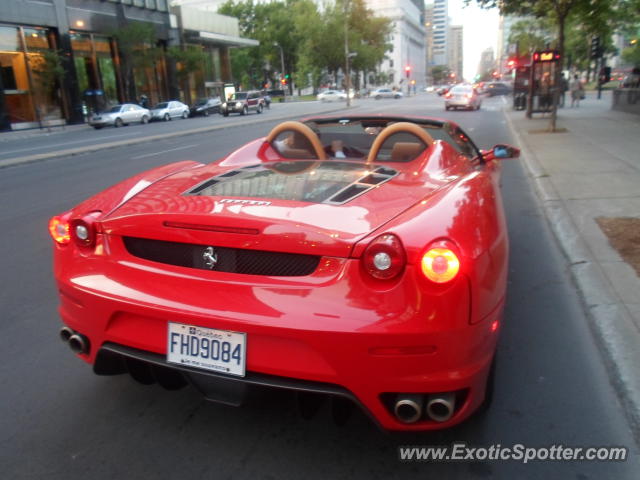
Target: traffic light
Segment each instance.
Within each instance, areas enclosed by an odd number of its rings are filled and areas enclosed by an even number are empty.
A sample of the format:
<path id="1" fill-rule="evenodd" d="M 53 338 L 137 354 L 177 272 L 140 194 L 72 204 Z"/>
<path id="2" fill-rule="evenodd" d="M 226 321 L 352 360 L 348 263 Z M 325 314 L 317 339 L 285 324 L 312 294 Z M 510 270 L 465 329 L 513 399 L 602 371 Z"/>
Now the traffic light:
<path id="1" fill-rule="evenodd" d="M 590 50 L 590 58 L 592 59 L 596 59 L 602 56 L 602 51 L 599 37 L 593 37 L 591 41 Z"/>
<path id="2" fill-rule="evenodd" d="M 282 78 L 280 81 L 283 86 L 286 85 L 287 85 L 287 80 L 286 78 Z"/>
<path id="3" fill-rule="evenodd" d="M 407 78 L 409 78 L 411 73 L 411 66 L 407 65 L 405 68 L 405 73 Z"/>

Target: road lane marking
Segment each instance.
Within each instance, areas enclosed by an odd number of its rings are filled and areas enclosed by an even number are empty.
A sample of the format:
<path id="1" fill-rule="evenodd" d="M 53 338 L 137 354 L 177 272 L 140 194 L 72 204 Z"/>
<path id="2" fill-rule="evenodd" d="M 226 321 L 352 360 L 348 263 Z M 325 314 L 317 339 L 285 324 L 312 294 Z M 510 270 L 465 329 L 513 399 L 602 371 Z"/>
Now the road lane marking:
<path id="1" fill-rule="evenodd" d="M 133 160 L 135 160 L 162 154 L 168 152 L 170 152 L 184 149 L 199 146 L 199 144 L 190 144 L 192 145 L 188 145 L 171 149 L 165 150 L 158 152 L 151 153 L 140 155 L 133 157 L 130 158 Z"/>

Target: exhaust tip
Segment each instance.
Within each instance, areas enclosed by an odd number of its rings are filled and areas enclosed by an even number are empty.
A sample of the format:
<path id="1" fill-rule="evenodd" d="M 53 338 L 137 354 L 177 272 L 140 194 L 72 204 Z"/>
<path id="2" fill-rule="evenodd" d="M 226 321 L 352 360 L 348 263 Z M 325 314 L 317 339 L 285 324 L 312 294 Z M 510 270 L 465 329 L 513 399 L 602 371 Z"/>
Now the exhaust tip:
<path id="1" fill-rule="evenodd" d="M 455 407 L 455 395 L 452 393 L 448 393 L 435 396 L 430 396 L 427 402 L 426 411 L 429 418 L 437 422 L 444 422 L 449 420 L 453 415 Z"/>
<path id="2" fill-rule="evenodd" d="M 64 326 L 60 329 L 59 333 L 60 337 L 63 342 L 68 342 L 71 337 L 75 332 L 70 328 L 66 326 Z"/>
<path id="3" fill-rule="evenodd" d="M 415 423 L 422 417 L 422 407 L 423 399 L 421 395 L 405 395 L 399 397 L 395 403 L 394 408 L 395 415 L 402 423 Z"/>
<path id="4" fill-rule="evenodd" d="M 89 352 L 89 340 L 83 335 L 76 333 L 69 338 L 68 343 L 70 348 L 74 353 L 79 354 L 85 354 Z"/>

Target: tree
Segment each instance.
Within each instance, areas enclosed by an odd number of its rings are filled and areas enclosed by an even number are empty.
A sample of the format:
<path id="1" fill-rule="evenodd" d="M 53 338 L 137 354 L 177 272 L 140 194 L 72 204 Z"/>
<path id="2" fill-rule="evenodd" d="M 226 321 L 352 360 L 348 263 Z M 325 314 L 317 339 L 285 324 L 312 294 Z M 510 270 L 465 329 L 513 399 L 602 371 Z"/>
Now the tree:
<path id="1" fill-rule="evenodd" d="M 49 103 L 46 99 L 58 97 L 59 91 L 65 72 L 63 64 L 64 54 L 62 51 L 50 50 L 40 50 L 38 55 L 31 55 L 29 58 L 31 68 L 36 78 L 35 87 L 37 98 L 35 102 L 38 121 L 42 122 L 42 116 L 48 113 L 42 111 L 43 107 L 46 108 Z"/>
<path id="2" fill-rule="evenodd" d="M 173 46 L 168 49 L 167 54 L 169 58 L 176 62 L 177 69 L 176 74 L 182 89 L 186 103 L 192 104 L 190 82 L 192 74 L 202 69 L 202 66 L 206 60 L 206 56 L 201 47 L 194 45 L 185 45 L 183 46 Z"/>
<path id="3" fill-rule="evenodd" d="M 432 67 L 431 72 L 433 79 L 434 84 L 443 84 L 448 83 L 450 76 L 450 70 L 448 66 L 444 65 L 439 65 Z"/>
<path id="4" fill-rule="evenodd" d="M 156 62 L 162 58 L 163 52 L 161 48 L 157 46 L 155 29 L 151 24 L 139 22 L 131 22 L 125 26 L 117 29 L 112 32 L 112 36 L 116 38 L 122 64 L 124 89 L 126 98 L 131 101 L 136 101 L 137 97 L 136 80 L 136 71 L 140 75 L 144 75 L 146 81 L 150 84 L 149 77 L 149 70 L 154 67 Z"/>
<path id="5" fill-rule="evenodd" d="M 502 14 L 526 16 L 532 16 L 536 18 L 546 19 L 554 25 L 556 29 L 555 46 L 563 62 L 565 57 L 565 35 L 567 22 L 571 15 L 579 17 L 582 23 L 587 24 L 593 29 L 605 29 L 607 20 L 614 18 L 613 9 L 613 3 L 609 0 L 538 0 L 534 2 L 527 0 L 476 0 L 479 5 L 484 8 L 492 8 L 499 7 Z M 559 88 L 554 89 L 549 130 L 556 132 L 557 109 L 559 94 Z M 561 69 L 556 69 L 554 85 L 561 85 Z"/>

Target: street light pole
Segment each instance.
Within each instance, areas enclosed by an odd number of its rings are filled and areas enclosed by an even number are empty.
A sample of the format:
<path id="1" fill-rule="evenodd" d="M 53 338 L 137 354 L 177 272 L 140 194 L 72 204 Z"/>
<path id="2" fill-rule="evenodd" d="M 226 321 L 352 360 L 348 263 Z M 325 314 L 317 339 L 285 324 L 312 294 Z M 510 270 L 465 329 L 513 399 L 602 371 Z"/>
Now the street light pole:
<path id="1" fill-rule="evenodd" d="M 349 108 L 351 104 L 350 99 L 350 82 L 349 63 L 350 53 L 349 55 L 348 34 L 348 0 L 344 0 L 344 38 L 345 60 L 345 73 L 346 95 L 346 104 Z"/>
<path id="2" fill-rule="evenodd" d="M 275 43 L 273 45 L 278 47 L 280 51 L 281 70 L 281 74 L 282 78 L 285 78 L 285 73 L 284 60 L 283 49 L 281 45 L 277 42 L 273 42 Z"/>

